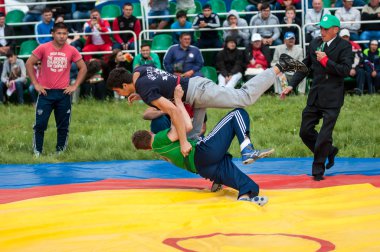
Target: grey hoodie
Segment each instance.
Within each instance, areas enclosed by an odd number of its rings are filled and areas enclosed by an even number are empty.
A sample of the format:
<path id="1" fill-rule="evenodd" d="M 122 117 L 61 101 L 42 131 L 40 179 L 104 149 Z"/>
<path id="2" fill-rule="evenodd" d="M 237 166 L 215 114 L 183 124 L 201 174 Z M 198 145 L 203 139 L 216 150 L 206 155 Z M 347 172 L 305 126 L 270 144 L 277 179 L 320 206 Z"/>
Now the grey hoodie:
<path id="1" fill-rule="evenodd" d="M 227 36 L 231 36 L 235 38 L 236 39 L 238 44 L 244 44 L 244 46 L 248 45 L 249 43 L 250 36 L 249 29 L 237 29 L 235 30 L 224 30 L 223 33 L 223 37 L 224 41 L 227 37 Z M 228 18 L 231 16 L 235 16 L 237 19 L 237 26 L 240 27 L 244 27 L 248 26 L 246 20 L 240 18 L 239 15 L 236 10 L 230 10 L 225 21 L 223 23 L 223 27 L 230 27 L 230 22 L 229 24 Z"/>

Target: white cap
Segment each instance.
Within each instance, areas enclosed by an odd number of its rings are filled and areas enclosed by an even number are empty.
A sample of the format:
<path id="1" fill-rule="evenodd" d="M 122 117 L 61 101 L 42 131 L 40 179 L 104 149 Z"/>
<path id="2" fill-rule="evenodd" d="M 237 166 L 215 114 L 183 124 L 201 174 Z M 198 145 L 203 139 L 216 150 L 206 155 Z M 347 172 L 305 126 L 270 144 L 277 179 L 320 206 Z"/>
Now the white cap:
<path id="1" fill-rule="evenodd" d="M 257 33 L 253 33 L 255 34 L 252 34 L 251 40 L 252 42 L 257 41 L 261 40 L 259 41 L 261 41 L 262 39 L 261 35 Z"/>
<path id="2" fill-rule="evenodd" d="M 350 37 L 350 34 L 348 29 L 342 29 L 339 34 L 340 36 L 341 37 L 346 36 Z"/>

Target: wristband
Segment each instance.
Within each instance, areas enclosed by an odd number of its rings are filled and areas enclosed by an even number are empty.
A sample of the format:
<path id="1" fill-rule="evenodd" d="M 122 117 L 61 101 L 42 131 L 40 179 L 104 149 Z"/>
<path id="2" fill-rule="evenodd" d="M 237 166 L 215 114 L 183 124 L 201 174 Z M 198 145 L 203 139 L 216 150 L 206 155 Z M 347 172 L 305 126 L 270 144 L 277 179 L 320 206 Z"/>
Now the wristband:
<path id="1" fill-rule="evenodd" d="M 322 66 L 326 67 L 327 66 L 328 58 L 329 57 L 325 56 L 320 60 L 320 62 L 322 65 Z"/>

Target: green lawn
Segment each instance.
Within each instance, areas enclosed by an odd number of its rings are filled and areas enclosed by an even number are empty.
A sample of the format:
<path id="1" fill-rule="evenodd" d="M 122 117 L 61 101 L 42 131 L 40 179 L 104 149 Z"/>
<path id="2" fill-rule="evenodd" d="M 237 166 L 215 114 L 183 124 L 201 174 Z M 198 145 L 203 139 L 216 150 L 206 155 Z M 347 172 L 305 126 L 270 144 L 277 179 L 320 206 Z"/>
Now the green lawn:
<path id="1" fill-rule="evenodd" d="M 131 144 L 130 139 L 133 132 L 138 129 L 149 129 L 149 122 L 142 119 L 142 113 L 147 106 L 140 103 L 130 105 L 125 101 L 100 102 L 89 100 L 73 105 L 73 111 L 71 124 L 68 150 L 60 156 L 55 155 L 56 133 L 54 115 L 51 116 L 45 136 L 44 153 L 40 158 L 35 159 L 32 154 L 32 138 L 34 118 L 34 108 L 27 105 L 23 106 L 9 105 L 0 107 L 0 163 L 6 164 L 13 163 L 47 163 L 104 160 L 154 159 L 159 157 L 148 151 L 136 151 Z M 306 102 L 306 97 L 300 96 L 290 96 L 283 102 L 276 96 L 267 95 L 260 98 L 258 102 L 247 109 L 251 117 L 251 137 L 256 148 L 265 148 L 272 147 L 276 149 L 275 157 L 300 157 L 311 156 L 311 152 L 304 146 L 298 134 L 302 110 Z M 380 137 L 379 116 L 380 101 L 379 96 L 346 96 L 345 104 L 342 110 L 334 132 L 334 143 L 340 148 L 339 157 L 380 157 Z M 230 110 L 208 109 L 208 132 L 223 115 Z M 232 145 L 230 151 L 235 156 L 239 156 L 239 148 L 236 140 Z"/>

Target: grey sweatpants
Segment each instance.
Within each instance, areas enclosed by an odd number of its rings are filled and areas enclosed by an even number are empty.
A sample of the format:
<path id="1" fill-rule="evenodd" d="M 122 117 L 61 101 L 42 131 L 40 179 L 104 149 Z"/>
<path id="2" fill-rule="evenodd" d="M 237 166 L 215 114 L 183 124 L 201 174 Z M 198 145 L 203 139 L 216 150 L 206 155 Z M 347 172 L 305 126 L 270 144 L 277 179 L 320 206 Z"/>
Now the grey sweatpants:
<path id="1" fill-rule="evenodd" d="M 272 67 L 266 70 L 262 73 L 252 78 L 248 81 L 239 89 L 233 89 L 220 86 L 216 84 L 212 81 L 206 78 L 200 77 L 196 77 L 190 78 L 185 101 L 194 107 L 193 130 L 188 134 L 188 138 L 195 139 L 201 130 L 206 111 L 206 108 L 240 108 L 248 106 L 256 102 L 259 97 L 275 82 L 276 75 Z"/>

